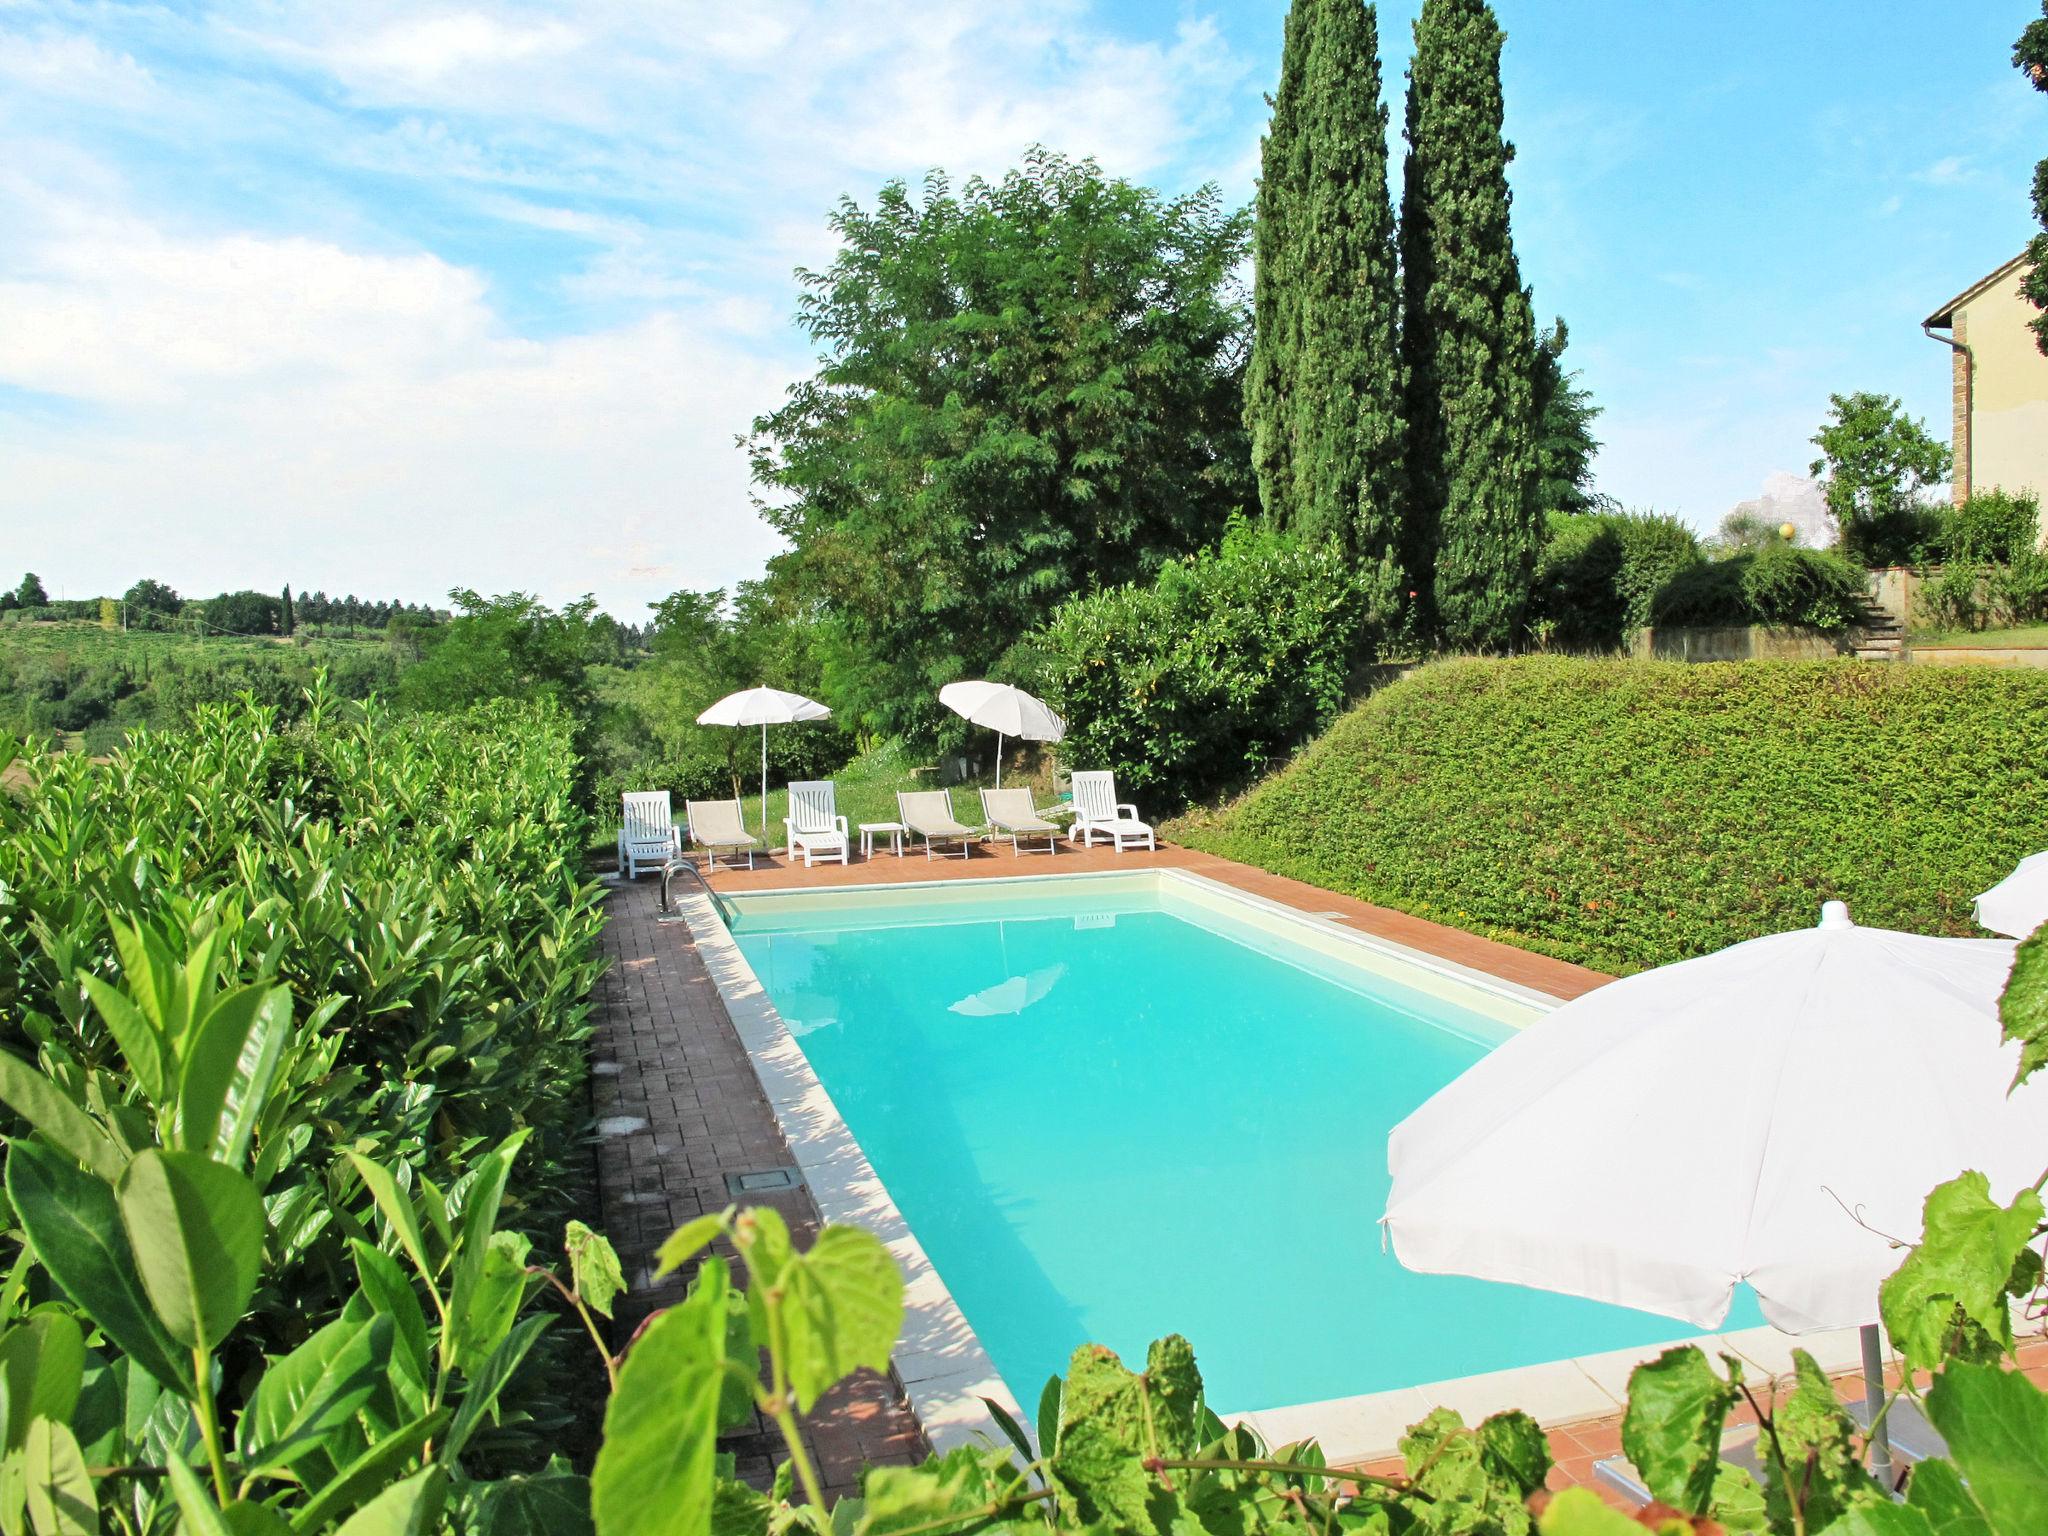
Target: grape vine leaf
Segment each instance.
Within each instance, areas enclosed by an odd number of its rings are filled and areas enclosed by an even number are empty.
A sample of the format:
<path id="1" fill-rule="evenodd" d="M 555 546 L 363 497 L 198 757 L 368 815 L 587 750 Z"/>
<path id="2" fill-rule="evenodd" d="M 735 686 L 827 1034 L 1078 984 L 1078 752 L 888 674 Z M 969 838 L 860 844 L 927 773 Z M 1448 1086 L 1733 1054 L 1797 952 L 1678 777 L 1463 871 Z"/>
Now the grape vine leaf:
<path id="1" fill-rule="evenodd" d="M 1655 1360 L 1637 1366 L 1630 1376 L 1628 1404 L 1621 1430 L 1622 1448 L 1655 1499 L 1694 1515 L 1707 1513 L 1720 1464 L 1720 1441 L 1728 1411 L 1738 1399 L 1739 1374 L 1724 1381 L 1697 1346 L 1668 1349 Z"/>
<path id="2" fill-rule="evenodd" d="M 1825 1532 L 1833 1521 L 1857 1503 L 1885 1501 L 1885 1492 L 1859 1460 L 1856 1425 L 1848 1416 L 1825 1373 L 1805 1350 L 1793 1351 L 1795 1385 L 1789 1393 L 1780 1397 L 1771 1416 L 1784 1465 L 1782 1474 L 1771 1457 L 1768 1436 L 1758 1448 L 1771 1472 L 1766 1491 L 1766 1507 L 1774 1529 L 1793 1530 L 1792 1507 L 1796 1499 L 1801 1506 L 1807 1531 Z"/>
<path id="3" fill-rule="evenodd" d="M 1072 1357 L 1061 1400 L 1057 1453 L 1050 1464 L 1054 1477 L 1074 1498 L 1083 1522 L 1105 1521 L 1122 1529 L 1149 1529 L 1148 1503 L 1154 1485 L 1141 1464 L 1148 1451 L 1144 1396 L 1137 1379 L 1111 1349 L 1085 1344 Z"/>
<path id="4" fill-rule="evenodd" d="M 787 1257 L 780 1277 L 784 1367 L 799 1412 L 809 1412 L 820 1396 L 861 1366 L 885 1372 L 903 1319 L 903 1280 L 881 1239 L 862 1228 L 826 1226 L 808 1251 Z"/>
<path id="5" fill-rule="evenodd" d="M 1925 1516 L 1936 1536 L 1992 1536 L 1991 1528 L 1952 1462 L 1935 1459 L 1919 1463 L 1913 1469 L 1908 1488 L 1907 1503 Z"/>
<path id="6" fill-rule="evenodd" d="M 602 1536 L 706 1536 L 711 1527 L 717 1433 L 724 1372 L 730 1274 L 722 1258 L 710 1257 L 701 1264 L 688 1297 L 656 1318 L 630 1350 L 606 1410 L 603 1441 L 592 1474 L 592 1514 Z"/>
<path id="7" fill-rule="evenodd" d="M 1545 1505 L 1537 1527 L 1541 1536 L 1649 1536 L 1650 1528 L 1606 1504 L 1598 1495 L 1586 1488 L 1574 1487 L 1562 1490 Z"/>
<path id="8" fill-rule="evenodd" d="M 2036 1276 L 2028 1245 L 2044 1215 L 2040 1194 L 2023 1189 L 2006 1208 L 1991 1199 L 1987 1176 L 1972 1170 L 1935 1188 L 1925 1201 L 1922 1240 L 1880 1288 L 1880 1305 L 1886 1331 L 1913 1370 L 1933 1370 L 1947 1357 L 1980 1362 L 1994 1361 L 2013 1344 L 2007 1298 L 2016 1285 L 2024 1290 Z"/>
<path id="9" fill-rule="evenodd" d="M 1482 1464 L 1491 1477 L 1511 1482 L 1523 1498 L 1543 1487 L 1553 1464 L 1547 1438 L 1534 1418 L 1519 1410 L 1511 1410 L 1491 1415 L 1477 1428 Z"/>
<path id="10" fill-rule="evenodd" d="M 2021 1063 L 2012 1086 L 2016 1088 L 2048 1061 L 2048 924 L 2044 924 L 2019 946 L 1999 1005 L 2004 1039 L 2022 1044 Z"/>
<path id="11" fill-rule="evenodd" d="M 626 1289 L 621 1266 L 617 1253 L 607 1239 L 580 1221 L 572 1220 L 566 1225 L 565 1248 L 570 1263 L 573 1288 L 592 1310 L 607 1318 L 612 1317 L 613 1300 Z"/>
<path id="12" fill-rule="evenodd" d="M 1200 1448 L 1200 1429 L 1204 1399 L 1203 1383 L 1190 1342 L 1176 1333 L 1153 1342 L 1149 1347 L 1143 1385 L 1150 1399 L 1151 1421 L 1159 1455 L 1189 1458 Z"/>
<path id="13" fill-rule="evenodd" d="M 1992 1365 L 1952 1363 L 1936 1377 L 1928 1397 L 1928 1416 L 1948 1443 L 1958 1473 L 1971 1501 L 1982 1511 L 1989 1536 L 2019 1536 L 2048 1529 L 2048 1396 L 2021 1374 Z"/>

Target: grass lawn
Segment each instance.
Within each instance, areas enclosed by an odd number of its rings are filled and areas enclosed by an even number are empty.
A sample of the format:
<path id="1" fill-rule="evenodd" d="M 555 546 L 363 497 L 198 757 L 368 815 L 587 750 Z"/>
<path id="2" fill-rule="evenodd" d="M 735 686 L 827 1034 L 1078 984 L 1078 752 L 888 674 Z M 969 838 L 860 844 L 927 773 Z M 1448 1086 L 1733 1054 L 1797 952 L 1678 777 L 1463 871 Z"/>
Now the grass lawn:
<path id="1" fill-rule="evenodd" d="M 1925 648 L 1961 647 L 2048 648 L 2048 623 L 2010 628 L 1977 631 L 1961 630 L 1915 630 L 1909 636 L 1909 645 Z"/>

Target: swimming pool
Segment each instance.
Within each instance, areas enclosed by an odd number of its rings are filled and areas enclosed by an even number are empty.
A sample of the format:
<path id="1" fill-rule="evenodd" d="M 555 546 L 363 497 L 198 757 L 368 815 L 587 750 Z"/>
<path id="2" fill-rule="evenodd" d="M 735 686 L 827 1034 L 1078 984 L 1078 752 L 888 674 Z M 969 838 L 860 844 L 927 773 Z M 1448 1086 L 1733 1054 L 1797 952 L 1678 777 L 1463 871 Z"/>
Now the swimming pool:
<path id="1" fill-rule="evenodd" d="M 1382 1247 L 1376 1224 L 1387 1189 L 1385 1139 L 1393 1124 L 1543 1006 L 1531 994 L 1204 890 L 1205 881 L 1115 875 L 726 897 L 726 924 L 782 1020 L 1010 1389 L 1027 1403 L 1081 1342 L 1103 1342 L 1129 1358 L 1167 1331 L 1192 1339 L 1214 1404 L 1232 1410 L 1314 1402 L 1675 1339 L 1696 1331 L 1679 1322 L 1526 1289 L 1404 1271 Z M 1745 1298 L 1729 1326 L 1757 1321 Z"/>

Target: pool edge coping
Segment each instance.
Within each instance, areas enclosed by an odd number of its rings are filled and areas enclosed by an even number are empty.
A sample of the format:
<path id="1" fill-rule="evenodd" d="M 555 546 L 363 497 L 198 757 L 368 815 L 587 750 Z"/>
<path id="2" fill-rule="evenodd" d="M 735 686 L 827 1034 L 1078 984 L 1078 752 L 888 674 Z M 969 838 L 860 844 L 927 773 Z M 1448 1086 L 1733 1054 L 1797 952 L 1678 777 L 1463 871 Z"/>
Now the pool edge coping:
<path id="1" fill-rule="evenodd" d="M 1029 1421 L 945 1284 L 707 895 L 693 891 L 677 900 L 679 907 L 823 1221 L 863 1227 L 881 1240 L 905 1278 L 904 1323 L 890 1354 L 890 1375 L 904 1395 L 931 1450 L 941 1455 L 958 1445 L 1008 1442 L 983 1399 L 993 1397 L 1019 1424 Z"/>
<path id="2" fill-rule="evenodd" d="M 935 1454 L 963 1444 L 1008 1444 L 1008 1437 L 982 1399 L 991 1397 L 1030 1435 L 1036 1427 L 995 1365 L 751 967 L 707 891 L 691 891 L 677 903 L 823 1219 L 863 1226 L 879 1236 L 905 1276 L 905 1319 L 889 1370 Z M 1709 1333 L 1383 1391 L 1262 1408 L 1218 1411 L 1225 1422 L 1250 1424 L 1271 1446 L 1314 1437 L 1332 1465 L 1351 1465 L 1395 1454 L 1401 1434 L 1437 1406 L 1453 1407 L 1471 1423 L 1508 1408 L 1525 1410 L 1545 1429 L 1618 1415 L 1625 1405 L 1628 1371 L 1666 1350 L 1695 1344 L 1709 1354 L 1732 1353 L 1773 1381 L 1791 1372 L 1791 1350 L 1804 1348 L 1831 1374 L 1860 1363 L 1860 1342 L 1855 1328 L 1796 1337 L 1767 1326 Z M 1301 910 L 1192 871 L 1149 866 L 1128 871 L 1085 871 L 827 887 L 783 886 L 726 895 L 725 900 L 780 894 L 845 894 L 922 887 L 950 890 L 1022 880 L 1167 879 L 1200 887 L 1459 982 L 1546 1011 L 1562 1004 L 1555 996 Z"/>

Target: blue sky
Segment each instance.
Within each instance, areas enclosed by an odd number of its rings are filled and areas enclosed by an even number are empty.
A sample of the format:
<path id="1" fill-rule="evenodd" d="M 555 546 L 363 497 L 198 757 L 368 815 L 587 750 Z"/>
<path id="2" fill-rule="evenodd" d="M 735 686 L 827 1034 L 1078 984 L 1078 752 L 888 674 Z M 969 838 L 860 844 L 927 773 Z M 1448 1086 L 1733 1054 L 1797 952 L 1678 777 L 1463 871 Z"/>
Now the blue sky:
<path id="1" fill-rule="evenodd" d="M 806 365 L 790 268 L 829 258 L 824 212 L 893 176 L 1000 171 L 1038 140 L 1174 191 L 1212 180 L 1248 200 L 1284 11 L 1275 3 L 809 3 L 386 4 L 58 5 L 0 0 L 0 567 L 36 569 L 55 593 L 95 594 L 149 574 L 195 594 L 248 584 L 433 599 L 458 584 L 565 599 L 590 590 L 622 617 L 675 588 L 716 586 L 755 574 L 775 543 L 753 513 L 736 437 Z M 1541 316 L 1568 319 L 1574 365 L 1603 407 L 1602 489 L 1709 527 L 1774 472 L 1803 471 L 1830 390 L 1883 389 L 1946 432 L 1948 353 L 1919 334 L 1926 313 L 2018 250 L 2028 234 L 2026 183 L 2048 144 L 2048 104 L 2006 62 L 2033 0 L 1929 4 L 1500 0 L 1519 254 Z M 1418 0 L 1379 7 L 1394 115 Z"/>

